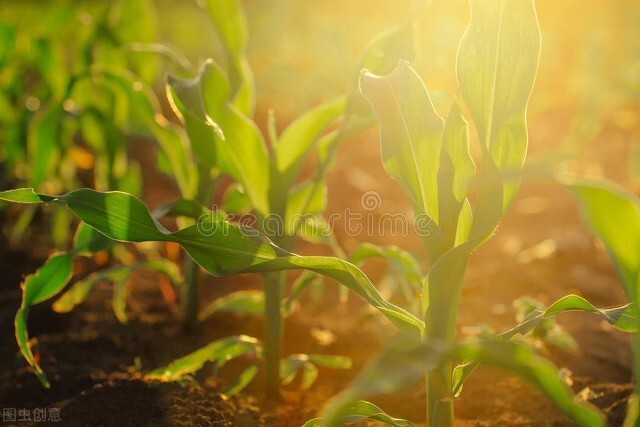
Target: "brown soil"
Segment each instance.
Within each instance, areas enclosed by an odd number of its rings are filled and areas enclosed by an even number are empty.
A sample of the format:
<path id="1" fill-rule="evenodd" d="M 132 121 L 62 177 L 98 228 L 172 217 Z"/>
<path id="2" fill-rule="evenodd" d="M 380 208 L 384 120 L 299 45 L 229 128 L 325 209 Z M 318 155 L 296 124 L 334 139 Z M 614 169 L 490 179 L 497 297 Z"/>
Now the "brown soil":
<path id="1" fill-rule="evenodd" d="M 32 251 L 10 249 L 1 241 L 0 274 L 4 279 L 0 283 L 0 408 L 61 408 L 62 425 L 79 426 L 255 426 L 298 426 L 315 415 L 327 400 L 345 387 L 393 329 L 376 318 L 356 296 L 340 304 L 335 286 L 327 286 L 321 301 L 316 303 L 307 295 L 302 302 L 302 308 L 286 321 L 285 354 L 303 352 L 347 355 L 353 358 L 355 368 L 347 372 L 321 369 L 318 381 L 309 391 L 301 392 L 295 383 L 285 388 L 280 404 L 263 398 L 259 379 L 238 396 L 225 401 L 219 394 L 235 369 L 233 364 L 217 379 L 206 367 L 194 380 L 171 384 L 144 381 L 142 373 L 188 353 L 218 337 L 242 333 L 262 337 L 262 319 L 237 316 L 214 316 L 195 332 L 184 332 L 175 310 L 162 297 L 155 274 L 136 272 L 128 301 L 129 325 L 120 325 L 111 311 L 111 286 L 104 284 L 97 286 L 85 303 L 67 315 L 55 314 L 46 303 L 31 309 L 29 320 L 30 332 L 38 341 L 37 349 L 53 387 L 45 391 L 19 356 L 13 337 L 13 316 L 20 303 L 19 285 L 23 275 L 33 271 L 43 260 Z M 579 293 L 601 307 L 624 303 L 624 296 L 608 257 L 578 220 L 575 204 L 563 189 L 549 183 L 526 183 L 496 236 L 473 256 L 465 284 L 459 320 L 460 325 L 487 324 L 500 332 L 514 324 L 513 299 L 527 294 L 548 303 L 568 293 Z M 631 354 L 628 336 L 614 330 L 594 316 L 574 313 L 560 316 L 558 321 L 579 343 L 578 350 L 541 349 L 557 366 L 571 369 L 574 391 L 579 392 L 588 387 L 596 394 L 591 402 L 605 411 L 611 425 L 621 425 L 631 385 Z M 516 378 L 496 370 L 481 368 L 471 376 L 455 406 L 459 426 L 571 426 L 571 422 L 540 394 Z M 380 164 L 376 133 L 372 132 L 341 147 L 335 169 L 329 177 L 330 197 L 329 212 L 338 212 L 348 207 L 361 212 L 360 195 L 369 189 L 379 192 L 384 203 L 374 213 L 409 211 L 410 206 L 398 187 L 386 176 Z M 393 395 L 375 399 L 389 414 L 417 421 L 425 419 L 424 389 L 419 387 Z M 256 276 L 240 275 L 221 279 L 206 278 L 202 293 L 204 302 L 233 289 L 260 287 Z M 349 251 L 360 241 L 401 244 L 406 249 L 420 250 L 420 243 L 416 237 L 352 237 L 336 228 L 337 239 Z M 147 200 L 155 206 L 171 197 L 166 191 L 166 181 L 157 181 L 158 176 L 147 176 Z M 545 256 L 526 257 L 521 254 L 549 238 L 554 249 Z M 629 148 L 622 136 L 607 147 L 612 162 Z M 325 346 L 313 337 L 312 330 L 331 331 L 336 340 Z M 535 124 L 538 129 L 562 125 L 542 116 Z M 374 279 L 379 276 L 383 266 L 373 262 L 367 269 Z M 545 141 L 532 141 L 533 156 L 547 147 Z M 323 252 L 302 244 L 300 252 Z M 604 167 L 615 171 L 606 157 Z"/>

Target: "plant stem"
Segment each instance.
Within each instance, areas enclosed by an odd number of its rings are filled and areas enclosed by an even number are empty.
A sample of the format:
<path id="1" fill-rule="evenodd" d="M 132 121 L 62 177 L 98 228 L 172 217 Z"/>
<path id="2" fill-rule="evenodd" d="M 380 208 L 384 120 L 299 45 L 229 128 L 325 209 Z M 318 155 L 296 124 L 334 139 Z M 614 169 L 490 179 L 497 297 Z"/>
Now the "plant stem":
<path id="1" fill-rule="evenodd" d="M 632 334 L 633 363 L 634 365 L 633 369 L 634 379 L 634 393 L 628 403 L 629 407 L 627 409 L 627 419 L 624 425 L 626 427 L 628 422 L 633 422 L 636 426 L 640 421 L 640 349 L 640 333 L 637 332 Z M 635 419 L 629 419 L 629 414 L 634 414 Z M 635 405 L 635 408 L 630 406 Z"/>
<path id="2" fill-rule="evenodd" d="M 432 341 L 445 343 L 450 346 L 455 345 L 457 315 L 466 268 L 466 261 L 448 269 L 450 273 L 446 276 L 436 275 L 431 279 L 440 278 L 429 283 L 430 289 L 430 304 L 425 317 L 425 324 L 427 332 L 426 339 Z M 450 361 L 442 364 L 439 368 L 428 371 L 426 375 L 427 387 L 427 417 L 429 426 L 440 427 L 452 427 L 454 422 L 454 400 L 452 386 L 453 365 Z M 443 288 L 447 290 L 446 294 L 442 292 Z M 447 280 L 441 280 L 444 276 Z"/>
<path id="3" fill-rule="evenodd" d="M 199 265 L 188 256 L 186 256 L 184 266 L 185 284 L 182 297 L 183 304 L 184 322 L 185 326 L 189 329 L 193 329 L 196 325 L 199 306 L 199 298 L 198 294 L 199 288 Z"/>
<path id="4" fill-rule="evenodd" d="M 430 370 L 426 375 L 427 387 L 427 416 L 428 421 L 427 425 L 441 427 L 449 427 L 453 426 L 454 416 L 454 412 L 451 380 L 452 376 L 452 363 L 447 363 L 439 369 Z"/>
<path id="5" fill-rule="evenodd" d="M 200 266 L 187 255 L 185 254 L 184 274 L 185 276 L 185 285 L 182 297 L 183 304 L 184 322 L 185 327 L 190 330 L 194 329 L 198 323 L 199 299 L 200 277 Z M 212 195 L 213 190 L 217 184 L 218 178 L 208 167 L 200 166 L 198 167 L 199 180 L 195 200 L 204 207 L 211 203 Z"/>
<path id="6" fill-rule="evenodd" d="M 281 350 L 283 338 L 283 320 L 281 314 L 281 302 L 283 297 L 286 280 L 286 272 L 274 272 L 263 274 L 265 297 L 265 330 L 264 353 L 266 377 L 266 393 L 268 397 L 277 397 L 279 393 L 280 377 L 280 368 Z"/>

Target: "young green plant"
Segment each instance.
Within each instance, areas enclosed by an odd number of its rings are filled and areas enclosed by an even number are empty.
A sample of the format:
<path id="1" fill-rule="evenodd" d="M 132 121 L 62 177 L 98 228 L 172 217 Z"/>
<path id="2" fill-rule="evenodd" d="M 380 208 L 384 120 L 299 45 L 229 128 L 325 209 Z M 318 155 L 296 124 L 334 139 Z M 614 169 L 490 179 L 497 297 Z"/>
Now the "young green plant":
<path id="1" fill-rule="evenodd" d="M 202 225 L 219 212 L 207 212 L 208 198 L 203 196 L 211 193 L 211 176 L 215 178 L 223 174 L 231 176 L 238 185 L 230 195 L 235 197 L 237 204 L 254 211 L 253 221 L 258 231 L 272 239 L 277 246 L 289 251 L 303 228 L 325 209 L 327 189 L 323 179 L 331 164 L 336 147 L 346 137 L 371 122 L 371 113 L 357 96 L 342 97 L 322 105 L 302 115 L 278 135 L 273 114 L 268 125 L 269 146 L 251 118 L 252 111 L 243 100 L 251 94 L 251 84 L 245 84 L 242 91 L 233 82 L 243 81 L 211 59 L 202 66 L 199 75 L 192 79 L 169 78 L 169 95 L 175 110 L 183 119 L 199 169 L 196 200 L 178 200 L 171 207 L 190 206 L 189 212 L 169 208 L 174 213 L 190 216 Z M 265 338 L 263 352 L 265 364 L 267 394 L 277 395 L 281 376 L 281 352 L 283 328 L 282 308 L 286 282 L 286 272 L 270 272 L 263 275 L 264 288 Z M 413 23 L 409 21 L 400 28 L 388 31 L 375 40 L 365 52 L 361 64 L 382 71 L 390 69 L 397 59 L 397 53 L 413 56 Z M 239 7 L 230 7 L 226 17 L 214 17 L 214 21 L 226 22 L 221 31 L 231 58 L 239 57 L 246 43 L 246 33 Z M 316 169 L 310 178 L 300 182 L 298 178 L 305 159 L 314 151 L 317 159 Z M 195 274 L 191 273 L 193 280 L 188 281 L 188 316 L 192 318 L 196 309 L 197 284 Z M 254 293 L 227 297 L 230 302 L 246 301 L 250 303 L 259 297 Z M 224 202 L 222 208 L 231 207 L 233 203 Z M 216 311 L 206 307 L 204 313 Z M 198 271 L 187 267 L 186 271 Z M 213 301 L 217 307 L 221 302 Z"/>
<path id="2" fill-rule="evenodd" d="M 636 309 L 639 303 L 640 257 L 640 199 L 634 194 L 607 183 L 580 182 L 567 185 L 579 203 L 581 216 L 587 225 L 604 244 L 613 262 L 623 286 L 627 298 Z M 628 318 L 636 328 L 632 336 L 634 384 L 634 393 L 628 404 L 624 426 L 629 427 L 638 425 L 640 414 L 640 336 L 637 332 L 640 328 L 640 320 L 637 316 Z"/>
<path id="3" fill-rule="evenodd" d="M 478 363 L 488 363 L 521 375 L 544 393 L 580 425 L 595 426 L 603 425 L 602 415 L 588 404 L 575 402 L 570 390 L 556 375 L 553 365 L 537 356 L 523 345 L 507 341 L 512 337 L 532 331 L 548 317 L 564 311 L 579 310 L 597 313 L 616 327 L 630 332 L 637 329 L 633 307 L 627 306 L 601 311 L 578 296 L 570 295 L 557 301 L 546 310 L 534 310 L 514 329 L 489 339 L 456 342 L 457 312 L 466 268 L 472 252 L 491 237 L 517 192 L 527 148 L 526 108 L 536 74 L 540 48 L 540 34 L 533 0 L 471 0 L 471 20 L 459 46 L 456 67 L 460 95 L 473 119 L 479 136 L 482 164 L 477 174 L 469 152 L 467 123 L 457 102 L 452 107 L 445 122 L 435 111 L 427 89 L 417 73 L 406 63 L 400 63 L 393 73 L 382 78 L 363 71 L 361 82 L 362 93 L 370 102 L 380 122 L 382 160 L 386 170 L 400 185 L 411 199 L 430 268 L 423 282 L 421 309 L 424 333 L 419 341 L 402 337 L 394 341 L 359 376 L 355 383 L 329 406 L 322 419 L 309 421 L 337 425 L 352 415 L 353 408 L 361 408 L 362 402 L 353 406 L 352 402 L 365 396 L 391 392 L 416 382 L 421 373 L 425 373 L 428 426 L 451 427 L 454 421 L 454 400 L 467 376 Z M 475 189 L 475 209 L 471 208 L 467 194 Z"/>

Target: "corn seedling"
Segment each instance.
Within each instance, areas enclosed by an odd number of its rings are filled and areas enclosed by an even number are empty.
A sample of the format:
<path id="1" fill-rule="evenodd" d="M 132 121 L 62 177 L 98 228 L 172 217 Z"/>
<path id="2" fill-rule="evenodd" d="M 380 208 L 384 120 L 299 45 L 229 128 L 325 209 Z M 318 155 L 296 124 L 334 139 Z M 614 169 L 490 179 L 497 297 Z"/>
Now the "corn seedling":
<path id="1" fill-rule="evenodd" d="M 128 242 L 171 241 L 182 245 L 189 256 L 185 269 L 187 281 L 185 301 L 186 319 L 193 321 L 198 309 L 197 294 L 199 265 L 214 275 L 246 271 L 263 272 L 265 287 L 264 299 L 258 292 L 235 293 L 215 301 L 200 313 L 200 321 L 219 311 L 240 311 L 251 314 L 264 311 L 266 315 L 266 339 L 264 344 L 254 338 L 242 336 L 222 339 L 151 373 L 149 377 L 171 380 L 196 371 L 207 361 L 214 361 L 219 369 L 231 358 L 252 352 L 256 360 L 225 393 L 237 392 L 255 376 L 258 362 L 264 358 L 268 392 L 276 395 L 280 382 L 287 384 L 301 371 L 303 387 L 311 386 L 317 374 L 316 365 L 345 369 L 350 363 L 346 358 L 326 355 L 293 355 L 281 358 L 282 309 L 286 276 L 283 270 L 304 268 L 329 277 L 356 291 L 395 322 L 418 333 L 413 316 L 385 301 L 356 267 L 336 258 L 297 257 L 289 252 L 296 235 L 306 222 L 292 220 L 298 216 L 309 219 L 324 210 L 326 192 L 323 177 L 330 166 L 336 146 L 342 139 L 371 121 L 370 112 L 357 96 L 339 99 L 308 112 L 278 135 L 273 120 L 269 127 L 270 151 L 257 127 L 249 117 L 253 111 L 252 79 L 245 58 L 246 33 L 244 18 L 237 2 L 226 2 L 224 7 L 207 6 L 223 41 L 228 55 L 225 68 L 209 59 L 194 79 L 185 79 L 169 76 L 168 93 L 174 109 L 184 123 L 187 139 L 177 129 L 157 117 L 156 99 L 139 84 L 132 84 L 125 75 L 109 72 L 104 75 L 132 99 L 134 117 L 148 128 L 160 145 L 159 168 L 174 177 L 183 197 L 160 208 L 151 216 L 142 202 L 127 193 L 78 190 L 62 196 L 50 196 L 27 190 L 4 191 L 2 199 L 19 203 L 63 202 L 83 221 L 95 235 L 80 239 L 71 252 L 52 256 L 44 267 L 25 282 L 23 303 L 16 319 L 16 334 L 21 351 L 44 384 L 49 384 L 29 348 L 25 321 L 29 307 L 57 295 L 69 281 L 73 255 L 99 250 L 111 240 Z M 396 50 L 409 58 L 413 28 L 410 22 L 397 30 L 389 31 L 376 40 L 366 52 L 361 64 L 383 72 L 389 70 L 397 60 Z M 223 204 L 228 209 L 251 209 L 255 212 L 257 232 L 271 237 L 276 245 L 247 228 L 230 224 L 221 212 L 208 209 L 213 186 L 222 174 L 230 176 L 237 182 Z M 110 279 L 117 282 L 115 295 L 122 296 L 121 282 L 132 268 L 116 267 L 97 273 L 75 284 L 53 307 L 65 312 L 82 300 L 96 280 Z M 318 160 L 316 173 L 306 181 L 296 182 L 302 163 L 315 148 Z M 155 220 L 162 215 L 185 218 L 178 223 L 186 226 L 171 234 Z M 175 270 L 157 260 L 152 260 L 140 266 L 158 269 L 176 280 Z M 114 307 L 118 318 L 124 318 L 121 299 Z M 268 266 L 257 266 L 270 259 Z"/>
<path id="2" fill-rule="evenodd" d="M 152 46 L 155 29 L 153 4 L 146 1 L 133 3 L 117 1 L 106 4 L 78 5 L 69 2 L 47 6 L 45 10 L 34 11 L 31 5 L 15 3 L 4 7 L 0 23 L 0 41 L 3 47 L 0 62 L 3 70 L 1 104 L 2 144 L 0 151 L 4 172 L 3 187 L 25 184 L 44 191 L 62 192 L 84 185 L 103 190 L 118 189 L 136 194 L 141 190 L 141 177 L 138 164 L 126 157 L 127 140 L 142 130 L 132 123 L 128 113 L 134 101 L 104 77 L 105 73 L 125 74 L 139 85 L 152 83 L 155 78 L 157 62 L 148 59 L 141 62 L 133 47 Z M 58 248 L 66 247 L 70 238 L 71 218 L 64 209 L 56 209 L 51 217 L 52 240 Z M 10 237 L 13 242 L 26 230 L 35 213 L 35 206 L 23 211 Z M 34 19 L 34 13 L 46 15 L 49 19 Z"/>
<path id="3" fill-rule="evenodd" d="M 237 184 L 222 206 L 233 211 L 236 205 L 254 210 L 256 230 L 272 239 L 275 244 L 287 251 L 291 250 L 296 238 L 325 208 L 327 191 L 323 179 L 331 164 L 336 147 L 345 138 L 371 121 L 370 112 L 362 107 L 357 96 L 343 97 L 305 113 L 278 135 L 273 114 L 268 125 L 268 138 L 264 138 L 250 117 L 253 112 L 253 86 L 244 54 L 247 34 L 241 9 L 235 2 L 228 2 L 225 7 L 208 7 L 224 41 L 230 62 L 226 71 L 214 60 L 208 60 L 194 79 L 168 78 L 168 90 L 173 107 L 184 123 L 198 171 L 191 193 L 195 199 L 184 198 L 165 206 L 169 213 L 190 217 L 202 226 L 219 212 L 207 212 L 212 187 L 221 175 L 231 176 Z M 296 358 L 283 359 L 280 352 L 283 330 L 282 308 L 287 275 L 283 272 L 263 273 L 264 288 L 265 338 L 264 346 L 257 354 L 264 356 L 267 393 L 276 395 L 281 379 L 287 384 L 287 367 L 300 365 Z M 399 52 L 406 56 L 412 56 L 412 22 L 382 35 L 365 51 L 361 64 L 382 71 L 388 70 L 397 59 L 397 46 L 403 46 Z M 198 267 L 194 260 L 188 259 L 185 269 L 187 279 L 186 316 L 191 323 L 197 314 Z M 255 307 L 261 297 L 256 292 L 229 296 L 222 300 L 215 301 L 199 316 L 202 321 L 210 313 L 227 309 L 222 304 L 230 304 L 239 308 L 245 304 Z M 301 183 L 297 179 L 306 157 L 315 151 L 317 159 L 315 174 Z M 319 358 L 312 358 L 302 366 L 310 373 L 313 361 Z"/>
<path id="4" fill-rule="evenodd" d="M 597 313 L 617 328 L 630 332 L 637 331 L 635 310 L 630 305 L 601 311 L 579 296 L 570 295 L 560 299 L 545 310 L 532 309 L 515 328 L 494 337 L 457 342 L 455 336 L 458 305 L 467 264 L 472 252 L 492 236 L 519 188 L 519 179 L 527 149 L 526 108 L 536 73 L 540 47 L 540 37 L 534 3 L 530 0 L 471 0 L 471 19 L 459 47 L 456 67 L 460 94 L 475 124 L 480 140 L 482 163 L 477 173 L 469 152 L 467 123 L 456 100 L 444 122 L 435 110 L 425 85 L 417 73 L 406 63 L 400 63 L 393 73 L 380 77 L 364 71 L 361 80 L 361 91 L 371 104 L 380 122 L 382 160 L 386 170 L 402 187 L 413 203 L 416 220 L 420 220 L 425 251 L 430 268 L 423 282 L 421 312 L 424 333 L 419 341 L 402 337 L 391 343 L 359 376 L 351 387 L 329 405 L 322 418 L 308 422 L 336 425 L 362 415 L 363 397 L 390 392 L 417 383 L 424 374 L 427 391 L 427 425 L 440 427 L 453 425 L 453 405 L 464 381 L 479 362 L 503 368 L 522 376 L 546 395 L 580 425 L 603 425 L 603 416 L 588 404 L 577 402 L 569 389 L 557 376 L 555 367 L 521 344 L 509 341 L 511 337 L 544 328 L 549 317 L 565 311 L 578 310 Z M 473 211 L 467 195 L 475 189 L 475 207 Z M 408 421 L 392 419 L 385 421 L 393 425 L 407 425 Z M 377 409 L 368 407 L 369 414 L 375 416 Z"/>
<path id="5" fill-rule="evenodd" d="M 569 184 L 570 189 L 580 205 L 582 218 L 587 225 L 604 244 L 615 266 L 627 298 L 635 308 L 638 304 L 638 282 L 640 275 L 640 201 L 636 195 L 606 183 L 585 183 Z M 637 332 L 639 328 L 637 314 L 634 309 L 634 316 L 626 319 L 634 328 L 632 347 L 634 356 L 633 369 L 635 380 L 634 393 L 628 404 L 625 426 L 634 426 L 638 424 L 640 413 L 640 402 L 638 395 L 640 388 L 640 339 Z"/>

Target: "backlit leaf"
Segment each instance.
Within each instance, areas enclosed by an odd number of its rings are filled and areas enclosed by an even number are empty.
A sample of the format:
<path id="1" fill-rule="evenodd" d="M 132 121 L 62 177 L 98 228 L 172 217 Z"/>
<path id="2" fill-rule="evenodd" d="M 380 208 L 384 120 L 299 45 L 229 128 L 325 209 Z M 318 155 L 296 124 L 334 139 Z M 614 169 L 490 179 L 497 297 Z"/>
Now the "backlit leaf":
<path id="1" fill-rule="evenodd" d="M 264 292 L 256 290 L 250 290 L 246 291 L 237 291 L 228 294 L 215 300 L 204 309 L 197 317 L 201 322 L 215 313 L 223 312 L 224 313 L 239 313 L 254 316 L 263 314 L 264 310 Z"/>
<path id="2" fill-rule="evenodd" d="M 540 52 L 540 33 L 535 9 L 534 0 L 471 0 L 471 19 L 460 45 L 456 64 L 458 81 L 461 93 L 475 121 L 481 141 L 499 170 L 514 173 L 522 168 L 527 148 L 526 108 L 536 74 Z M 503 207 L 508 206 L 517 191 L 518 183 L 505 184 Z"/>

